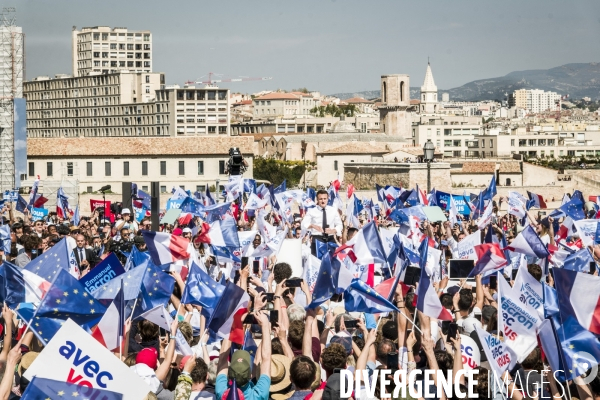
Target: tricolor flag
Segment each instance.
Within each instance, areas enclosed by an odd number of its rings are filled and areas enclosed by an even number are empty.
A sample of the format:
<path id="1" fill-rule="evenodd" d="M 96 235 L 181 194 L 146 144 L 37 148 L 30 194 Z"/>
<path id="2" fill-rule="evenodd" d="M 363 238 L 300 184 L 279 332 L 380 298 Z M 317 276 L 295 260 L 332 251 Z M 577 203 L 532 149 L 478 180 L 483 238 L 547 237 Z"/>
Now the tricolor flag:
<path id="1" fill-rule="evenodd" d="M 534 257 L 541 258 L 545 258 L 549 256 L 548 250 L 532 227 L 528 224 L 510 244 L 507 248 L 512 251 Z"/>
<path id="2" fill-rule="evenodd" d="M 150 231 L 142 231 L 142 234 L 146 243 L 153 262 L 156 265 L 168 264 L 180 260 L 184 260 L 190 258 L 190 254 L 188 250 L 190 242 L 186 238 L 166 233 Z"/>
<path id="3" fill-rule="evenodd" d="M 418 200 L 421 205 L 428 205 L 429 203 L 428 201 L 426 192 L 419 189 L 418 185 L 417 183 L 416 188 L 418 196 Z"/>
<path id="4" fill-rule="evenodd" d="M 584 328 L 596 334 L 600 334 L 600 277 L 559 268 L 554 268 L 555 282 L 561 313 L 573 314 Z"/>
<path id="5" fill-rule="evenodd" d="M 6 286 L 6 296 L 5 301 L 8 306 L 12 308 L 16 307 L 20 303 L 39 303 L 51 286 L 51 282 L 28 270 L 19 267 L 4 260 L 4 271 Z"/>
<path id="6" fill-rule="evenodd" d="M 500 248 L 498 243 L 486 243 L 474 246 L 477 257 L 477 262 L 471 273 L 472 277 L 479 274 L 483 274 L 490 271 L 495 271 L 500 269 L 506 265 L 507 261 L 504 254 Z"/>
<path id="7" fill-rule="evenodd" d="M 228 282 L 223 293 L 218 302 L 210 319 L 207 324 L 207 328 L 222 338 L 229 339 L 231 342 L 243 345 L 244 334 L 242 320 L 242 316 L 248 312 L 249 295 L 242 289 L 231 282 Z"/>
<path id="8" fill-rule="evenodd" d="M 348 312 L 360 312 L 373 313 L 399 311 L 396 306 L 389 301 L 372 288 L 368 286 L 359 279 L 355 279 L 346 290 L 344 293 L 345 309 Z"/>
<path id="9" fill-rule="evenodd" d="M 345 245 L 340 247 L 336 250 L 336 254 L 340 251 L 347 248 L 352 248 L 353 257 L 356 258 L 355 263 L 361 265 L 365 265 L 377 263 L 386 263 L 386 254 L 374 221 L 371 221 L 362 228 L 358 232 L 351 240 L 347 241 Z"/>
<path id="10" fill-rule="evenodd" d="M 443 307 L 435 290 L 431 283 L 430 279 L 425 270 L 425 268 L 421 268 L 421 272 L 416 299 L 416 308 L 424 314 L 434 319 L 452 321 L 453 319 L 452 315 L 447 309 Z"/>
<path id="11" fill-rule="evenodd" d="M 530 201 L 532 202 L 532 206 L 534 206 L 540 209 L 546 209 L 547 207 L 545 202 L 542 196 L 531 192 L 527 191 L 528 196 Z"/>
<path id="12" fill-rule="evenodd" d="M 452 224 L 453 225 L 457 223 L 458 223 L 458 216 L 459 214 L 456 203 L 452 195 L 450 195 L 449 204 L 449 220 Z"/>
<path id="13" fill-rule="evenodd" d="M 240 244 L 237 229 L 236 221 L 232 218 L 228 218 L 221 220 L 216 220 L 210 224 L 210 228 L 207 234 L 208 243 L 214 246 L 231 248 L 236 249 L 240 248 Z"/>
<path id="14" fill-rule="evenodd" d="M 123 281 L 121 278 L 121 288 L 106 311 L 104 315 L 92 332 L 92 336 L 109 350 L 113 351 L 122 346 L 124 336 L 125 314 L 125 302 L 123 285 Z"/>
<path id="15" fill-rule="evenodd" d="M 348 184 L 347 185 L 347 199 L 350 199 L 352 196 L 355 190 L 354 185 L 350 183 Z"/>
<path id="16" fill-rule="evenodd" d="M 31 190 L 30 194 L 29 201 L 28 205 L 33 207 L 35 202 L 37 198 L 38 189 L 39 185 L 40 178 L 39 175 L 37 175 Z"/>
<path id="17" fill-rule="evenodd" d="M 56 205 L 57 213 L 58 217 L 62 219 L 68 219 L 70 210 L 68 201 L 68 197 L 64 192 L 64 190 L 60 186 L 57 192 L 57 201 Z"/>

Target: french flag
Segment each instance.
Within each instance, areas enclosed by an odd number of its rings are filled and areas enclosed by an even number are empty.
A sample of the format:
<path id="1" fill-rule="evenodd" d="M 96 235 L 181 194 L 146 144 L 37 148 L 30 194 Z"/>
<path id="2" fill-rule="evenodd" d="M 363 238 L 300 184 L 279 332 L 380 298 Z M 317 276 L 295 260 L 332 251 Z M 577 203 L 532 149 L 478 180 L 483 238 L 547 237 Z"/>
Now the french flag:
<path id="1" fill-rule="evenodd" d="M 99 323 L 92 331 L 92 335 L 95 339 L 109 350 L 112 351 L 118 350 L 123 344 L 125 317 L 125 301 L 123 285 L 123 280 L 121 280 L 121 288 L 106 311 Z"/>
<path id="2" fill-rule="evenodd" d="M 600 334 L 600 277 L 585 273 L 568 270 L 560 268 L 554 268 L 555 280 L 555 284 L 560 308 L 562 312 L 573 314 L 584 328 L 598 335 Z"/>
<path id="3" fill-rule="evenodd" d="M 210 224 L 210 228 L 206 236 L 208 240 L 208 243 L 214 246 L 238 249 L 241 247 L 239 240 L 236 223 L 233 218 L 227 218 L 223 220 L 217 220 Z"/>
<path id="4" fill-rule="evenodd" d="M 377 263 L 385 263 L 387 257 L 380 237 L 376 225 L 374 221 L 371 221 L 358 231 L 356 235 L 343 246 L 337 248 L 334 254 L 335 256 L 341 251 L 348 248 L 352 248 L 352 254 L 350 256 L 357 265 L 367 265 Z"/>
<path id="5" fill-rule="evenodd" d="M 146 243 L 153 262 L 157 265 L 169 264 L 181 260 L 185 260 L 190 258 L 190 253 L 188 250 L 190 242 L 185 238 L 167 233 L 148 231 L 142 231 L 142 234 Z"/>
<path id="6" fill-rule="evenodd" d="M 549 256 L 548 250 L 530 224 L 511 242 L 511 244 L 506 248 L 512 251 L 539 258 L 545 258 Z"/>
<path id="7" fill-rule="evenodd" d="M 530 201 L 532 201 L 532 206 L 534 206 L 540 209 L 546 209 L 547 207 L 545 202 L 542 196 L 531 192 L 527 191 L 528 196 Z"/>
<path id="8" fill-rule="evenodd" d="M 431 283 L 430 279 L 424 268 L 421 268 L 421 272 L 416 299 L 416 305 L 417 309 L 427 316 L 441 320 L 453 321 L 453 317 L 447 309 L 443 307 L 435 290 Z"/>
<path id="9" fill-rule="evenodd" d="M 352 196 L 355 190 L 354 185 L 350 183 L 348 184 L 347 185 L 347 199 L 350 199 Z"/>
<path id="10" fill-rule="evenodd" d="M 249 301 L 249 296 L 246 291 L 231 282 L 228 282 L 221 296 L 207 325 L 207 328 L 221 338 L 229 339 L 231 342 L 243 345 L 244 333 L 242 320 L 242 316 L 247 313 L 247 309 Z"/>
<path id="11" fill-rule="evenodd" d="M 475 276 L 481 274 L 491 271 L 499 270 L 507 264 L 507 260 L 498 243 L 486 243 L 474 246 L 478 261 L 473 270 L 471 275 Z"/>
<path id="12" fill-rule="evenodd" d="M 419 203 L 426 206 L 429 204 L 426 192 L 419 189 L 418 185 L 416 185 L 416 189 L 417 189 Z"/>
<path id="13" fill-rule="evenodd" d="M 14 308 L 20 303 L 39 303 L 51 286 L 51 282 L 28 270 L 19 267 L 4 260 L 4 271 L 6 282 L 6 297 L 5 301 L 9 307 Z"/>

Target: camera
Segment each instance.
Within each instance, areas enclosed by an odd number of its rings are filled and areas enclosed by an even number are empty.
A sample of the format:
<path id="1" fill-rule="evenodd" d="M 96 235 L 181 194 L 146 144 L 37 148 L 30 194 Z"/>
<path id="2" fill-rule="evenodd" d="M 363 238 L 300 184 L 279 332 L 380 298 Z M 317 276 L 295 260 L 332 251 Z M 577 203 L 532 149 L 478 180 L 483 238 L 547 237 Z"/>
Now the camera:
<path id="1" fill-rule="evenodd" d="M 241 175 L 245 172 L 247 167 L 247 163 L 244 158 L 240 150 L 236 147 L 229 148 L 229 154 L 230 158 L 227 164 L 227 171 L 229 175 Z"/>

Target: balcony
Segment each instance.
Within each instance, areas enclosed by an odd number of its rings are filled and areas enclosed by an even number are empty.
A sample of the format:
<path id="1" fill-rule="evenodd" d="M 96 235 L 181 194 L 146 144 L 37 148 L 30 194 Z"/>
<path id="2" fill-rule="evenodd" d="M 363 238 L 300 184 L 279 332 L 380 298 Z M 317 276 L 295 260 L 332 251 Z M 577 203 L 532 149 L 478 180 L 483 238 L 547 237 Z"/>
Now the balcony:
<path id="1" fill-rule="evenodd" d="M 479 147 L 479 142 L 477 141 L 472 141 L 474 142 L 467 141 L 466 144 L 469 149 L 478 149 Z"/>

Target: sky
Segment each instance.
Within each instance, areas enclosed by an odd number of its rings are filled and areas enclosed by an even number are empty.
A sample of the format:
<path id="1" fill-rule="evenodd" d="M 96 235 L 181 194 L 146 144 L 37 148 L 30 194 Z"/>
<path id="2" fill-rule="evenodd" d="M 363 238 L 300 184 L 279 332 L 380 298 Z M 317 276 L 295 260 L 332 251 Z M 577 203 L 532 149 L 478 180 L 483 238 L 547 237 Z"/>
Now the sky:
<path id="1" fill-rule="evenodd" d="M 155 72 L 165 72 L 167 84 L 182 84 L 189 80 L 204 80 L 209 72 L 223 74 L 223 78 L 252 77 L 272 77 L 272 80 L 221 84 L 235 92 L 250 93 L 262 90 L 305 88 L 327 94 L 379 89 L 381 74 L 408 73 L 413 87 L 422 85 L 429 56 L 435 81 L 439 89 L 453 88 L 474 80 L 502 76 L 513 71 L 551 68 L 568 63 L 600 61 L 600 2 L 595 0 L 560 1 L 550 0 L 456 1 L 344 0 L 280 0 L 226 1 L 180 0 L 163 1 L 147 0 L 20 0 L 13 0 L 16 11 L 17 23 L 26 33 L 26 76 L 28 80 L 40 75 L 71 73 L 71 27 L 97 26 L 124 27 L 134 30 L 150 30 L 153 35 L 153 60 Z"/>

